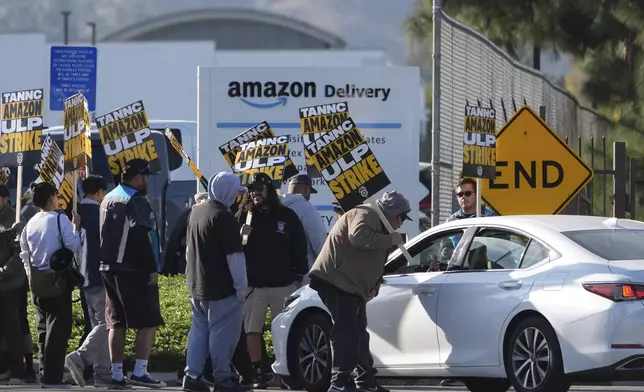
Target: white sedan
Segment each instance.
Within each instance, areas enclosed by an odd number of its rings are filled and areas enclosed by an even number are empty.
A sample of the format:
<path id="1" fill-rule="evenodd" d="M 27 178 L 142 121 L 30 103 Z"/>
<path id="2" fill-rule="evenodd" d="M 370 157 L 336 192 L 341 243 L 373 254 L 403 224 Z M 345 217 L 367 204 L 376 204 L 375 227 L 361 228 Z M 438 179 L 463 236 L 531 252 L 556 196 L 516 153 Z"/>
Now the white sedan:
<path id="1" fill-rule="evenodd" d="M 472 392 L 505 392 L 512 385 L 519 392 L 566 392 L 573 381 L 602 381 L 644 378 L 644 223 L 631 220 L 588 216 L 544 216 L 495 217 L 466 219 L 439 225 L 417 236 L 405 245 L 414 260 L 410 264 L 398 249 L 390 255 L 378 296 L 367 304 L 371 351 L 379 377 L 461 379 Z M 272 369 L 290 384 L 315 392 L 326 392 L 330 377 L 331 358 L 328 338 L 332 320 L 315 291 L 305 286 L 290 296 L 271 326 L 276 358 Z"/>

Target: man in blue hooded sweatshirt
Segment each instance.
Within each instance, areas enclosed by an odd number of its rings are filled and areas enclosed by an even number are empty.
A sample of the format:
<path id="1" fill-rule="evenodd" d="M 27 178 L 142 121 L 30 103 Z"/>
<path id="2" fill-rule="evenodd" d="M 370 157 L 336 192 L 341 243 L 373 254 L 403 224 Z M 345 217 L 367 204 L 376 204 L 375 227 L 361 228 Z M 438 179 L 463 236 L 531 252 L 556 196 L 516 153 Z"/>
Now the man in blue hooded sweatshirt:
<path id="1" fill-rule="evenodd" d="M 225 172 L 220 172 L 210 179 L 208 188 L 209 200 L 194 207 L 188 221 L 186 240 L 186 274 L 188 290 L 191 300 L 193 316 L 192 326 L 188 335 L 187 367 L 182 390 L 193 392 L 211 392 L 201 379 L 205 362 L 209 353 L 212 362 L 215 387 L 220 392 L 246 392 L 252 389 L 241 385 L 230 369 L 230 363 L 239 339 L 242 326 L 242 311 L 247 285 L 245 259 L 237 222 L 230 209 L 242 187 L 238 176 Z"/>

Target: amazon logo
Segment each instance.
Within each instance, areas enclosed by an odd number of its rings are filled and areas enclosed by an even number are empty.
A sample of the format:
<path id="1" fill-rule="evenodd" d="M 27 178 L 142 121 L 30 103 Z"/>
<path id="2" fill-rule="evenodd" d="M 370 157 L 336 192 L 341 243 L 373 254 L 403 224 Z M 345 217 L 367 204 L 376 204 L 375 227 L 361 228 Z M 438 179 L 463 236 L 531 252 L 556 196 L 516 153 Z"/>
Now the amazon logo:
<path id="1" fill-rule="evenodd" d="M 253 81 L 246 81 L 242 82 L 236 81 L 231 81 L 228 86 L 228 96 L 232 98 L 238 98 L 245 104 L 256 108 L 267 109 L 286 105 L 289 97 L 300 98 L 309 98 L 316 97 L 317 89 L 315 82 L 294 82 L 280 81 L 276 82 L 270 81 L 265 82 Z"/>

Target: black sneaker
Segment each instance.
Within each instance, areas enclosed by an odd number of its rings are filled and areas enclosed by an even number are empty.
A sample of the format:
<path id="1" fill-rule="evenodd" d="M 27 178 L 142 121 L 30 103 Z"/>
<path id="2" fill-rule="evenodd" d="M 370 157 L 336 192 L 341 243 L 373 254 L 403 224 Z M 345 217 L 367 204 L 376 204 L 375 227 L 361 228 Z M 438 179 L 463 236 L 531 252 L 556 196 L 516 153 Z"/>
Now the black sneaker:
<path id="1" fill-rule="evenodd" d="M 182 388 L 183 391 L 194 392 L 211 392 L 211 389 L 204 383 L 202 379 L 194 379 L 186 375 L 183 379 Z"/>
<path id="2" fill-rule="evenodd" d="M 375 385 L 361 385 L 357 387 L 359 391 L 366 392 L 390 392 L 390 390 L 382 386 L 377 383 L 373 384 Z"/>
<path id="3" fill-rule="evenodd" d="M 332 383 L 329 388 L 327 392 L 359 392 L 360 390 L 354 386 L 351 382 L 346 385 L 347 386 L 334 383 Z"/>
<path id="4" fill-rule="evenodd" d="M 251 386 L 255 389 L 268 389 L 269 385 L 276 379 L 272 373 L 260 373 L 257 377 L 255 383 Z"/>
<path id="5" fill-rule="evenodd" d="M 137 386 L 145 387 L 150 388 L 157 389 L 166 387 L 166 383 L 158 380 L 153 379 L 148 373 L 142 376 L 136 376 L 132 374 L 129 379 L 130 384 Z"/>
<path id="6" fill-rule="evenodd" d="M 225 382 L 217 382 L 215 388 L 217 392 L 252 392 L 253 390 L 252 386 L 247 386 L 240 384 L 236 378 L 231 378 Z"/>
<path id="7" fill-rule="evenodd" d="M 112 379 L 110 385 L 107 389 L 115 390 L 119 390 L 132 389 L 132 386 L 125 377 L 121 380 Z"/>

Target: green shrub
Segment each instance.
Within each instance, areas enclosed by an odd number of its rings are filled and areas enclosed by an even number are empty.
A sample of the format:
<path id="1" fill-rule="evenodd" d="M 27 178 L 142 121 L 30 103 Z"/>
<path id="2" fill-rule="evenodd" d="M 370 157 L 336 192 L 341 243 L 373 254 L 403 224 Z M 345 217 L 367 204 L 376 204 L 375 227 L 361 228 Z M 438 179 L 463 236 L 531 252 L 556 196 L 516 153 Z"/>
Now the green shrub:
<path id="1" fill-rule="evenodd" d="M 159 276 L 159 282 L 161 310 L 166 324 L 158 330 L 154 347 L 150 357 L 149 368 L 152 372 L 175 371 L 183 360 L 185 352 L 187 336 L 191 325 L 192 315 L 184 275 L 169 277 Z M 80 301 L 73 303 L 73 323 L 71 339 L 69 340 L 68 353 L 79 347 L 84 328 L 82 307 Z M 128 331 L 126 349 L 126 369 L 132 369 L 131 363 L 134 359 L 134 331 Z M 30 301 L 28 310 L 30 326 L 35 347 L 37 342 L 36 321 L 33 306 Z M 270 313 L 265 321 L 268 331 L 265 335 L 268 353 L 272 360 L 274 354 L 270 331 Z M 78 291 L 74 291 L 74 298 L 78 299 Z M 38 351 L 36 346 L 33 351 Z"/>

